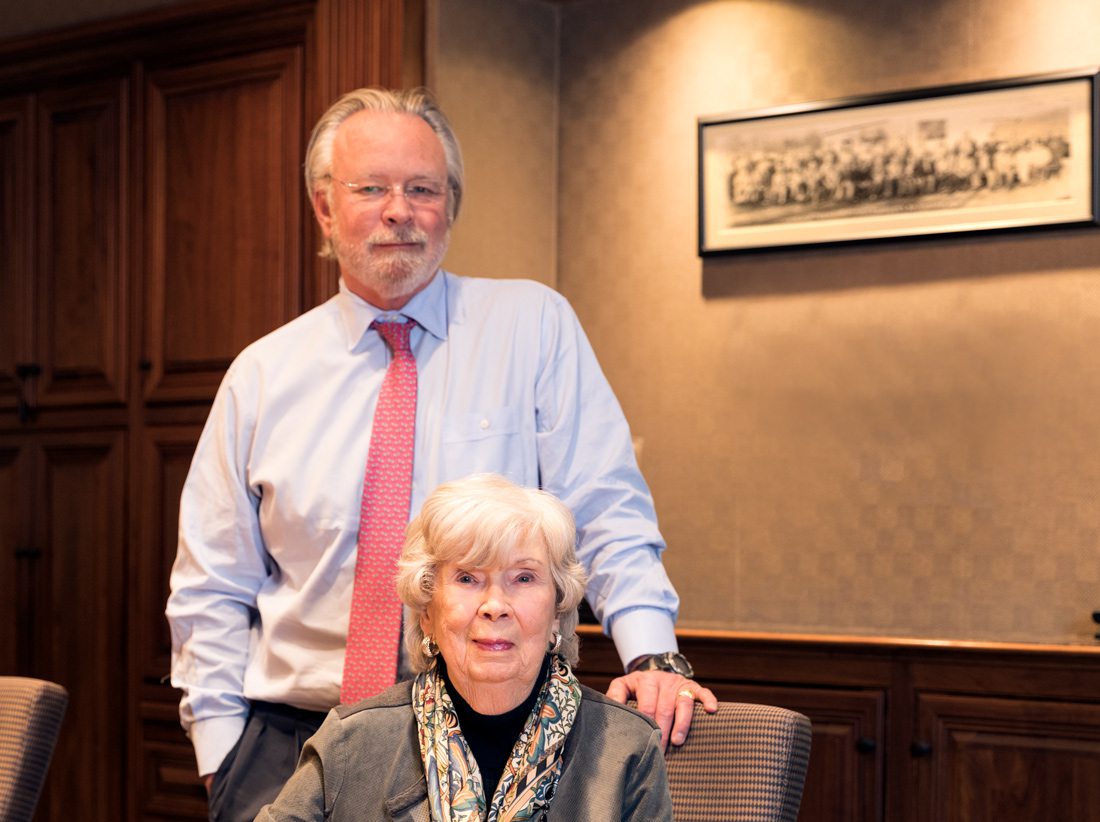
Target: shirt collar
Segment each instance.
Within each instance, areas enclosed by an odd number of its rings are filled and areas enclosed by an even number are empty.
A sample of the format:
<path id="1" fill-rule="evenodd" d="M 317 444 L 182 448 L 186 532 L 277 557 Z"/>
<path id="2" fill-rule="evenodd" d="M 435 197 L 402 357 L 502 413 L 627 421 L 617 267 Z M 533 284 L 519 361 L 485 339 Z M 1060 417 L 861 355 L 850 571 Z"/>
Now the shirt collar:
<path id="1" fill-rule="evenodd" d="M 346 336 L 346 341 L 349 352 L 359 348 L 372 322 L 381 317 L 400 315 L 413 320 L 429 333 L 441 340 L 447 339 L 447 275 L 441 268 L 425 288 L 414 296 L 400 311 L 385 311 L 369 303 L 353 293 L 346 284 L 342 276 L 339 281 L 339 293 L 337 297 L 337 304 Z"/>

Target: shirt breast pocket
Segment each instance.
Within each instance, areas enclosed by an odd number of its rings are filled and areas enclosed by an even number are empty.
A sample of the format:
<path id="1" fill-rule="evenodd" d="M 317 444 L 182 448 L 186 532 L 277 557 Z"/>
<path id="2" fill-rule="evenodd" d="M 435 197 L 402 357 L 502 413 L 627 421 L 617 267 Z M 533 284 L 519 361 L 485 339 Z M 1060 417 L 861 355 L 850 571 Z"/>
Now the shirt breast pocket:
<path id="1" fill-rule="evenodd" d="M 517 482 L 524 482 L 527 473 L 524 469 L 528 460 L 528 451 L 534 452 L 534 443 L 525 443 L 519 407 L 503 406 L 451 416 L 443 420 L 442 433 L 443 473 L 446 479 L 456 479 L 472 473 L 491 472 L 501 474 Z"/>

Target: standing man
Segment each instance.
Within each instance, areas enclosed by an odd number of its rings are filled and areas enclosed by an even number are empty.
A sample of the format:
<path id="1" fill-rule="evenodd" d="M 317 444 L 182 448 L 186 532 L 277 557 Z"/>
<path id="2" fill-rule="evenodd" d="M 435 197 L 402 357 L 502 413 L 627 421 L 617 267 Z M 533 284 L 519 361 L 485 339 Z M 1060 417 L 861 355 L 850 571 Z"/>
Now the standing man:
<path id="1" fill-rule="evenodd" d="M 195 747 L 199 770 L 210 793 L 212 819 L 252 819 L 292 772 L 301 746 L 333 705 L 370 695 L 401 676 L 393 562 L 407 519 L 438 484 L 475 472 L 493 472 L 554 493 L 573 511 L 578 527 L 578 556 L 589 572 L 587 598 L 613 640 L 628 673 L 612 683 L 608 694 L 623 701 L 632 694 L 674 745 L 684 742 L 695 698 L 714 711 L 715 695 L 691 680 L 692 669 L 677 652 L 673 626 L 679 602 L 659 560 L 663 548 L 650 495 L 635 463 L 627 423 L 571 308 L 559 294 L 533 282 L 461 278 L 440 269 L 461 199 L 464 178 L 458 144 L 443 114 L 424 93 L 363 89 L 345 95 L 318 121 L 306 154 L 305 181 L 326 243 L 322 253 L 339 261 L 341 277 L 339 294 L 244 349 L 227 372 L 198 445 L 181 500 L 179 546 L 167 609 L 173 640 L 172 684 L 182 689 L 181 720 Z"/>

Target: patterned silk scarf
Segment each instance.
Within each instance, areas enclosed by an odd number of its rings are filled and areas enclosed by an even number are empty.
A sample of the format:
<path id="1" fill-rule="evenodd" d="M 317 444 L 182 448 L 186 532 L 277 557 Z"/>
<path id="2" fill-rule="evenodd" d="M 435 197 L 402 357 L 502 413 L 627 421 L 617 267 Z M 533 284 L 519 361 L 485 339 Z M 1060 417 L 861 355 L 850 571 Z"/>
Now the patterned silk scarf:
<path id="1" fill-rule="evenodd" d="M 525 822 L 532 819 L 549 804 L 561 774 L 564 743 L 576 718 L 581 699 L 580 686 L 567 663 L 555 655 L 532 712 L 515 744 L 488 809 L 481 775 L 474 758 L 461 732 L 453 704 L 435 664 L 413 682 L 413 708 L 417 718 L 419 742 L 424 763 L 432 822 Z"/>

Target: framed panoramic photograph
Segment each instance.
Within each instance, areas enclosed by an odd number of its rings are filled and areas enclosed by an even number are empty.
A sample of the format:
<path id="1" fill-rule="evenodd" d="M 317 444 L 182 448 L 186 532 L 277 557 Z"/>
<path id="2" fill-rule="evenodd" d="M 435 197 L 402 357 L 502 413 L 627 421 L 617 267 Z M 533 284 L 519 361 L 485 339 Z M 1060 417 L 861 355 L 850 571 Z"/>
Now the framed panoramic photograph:
<path id="1" fill-rule="evenodd" d="M 1097 70 L 1093 70 L 828 101 L 698 119 L 699 206 L 699 252 L 702 256 L 733 252 L 943 234 L 1098 223 Z"/>

